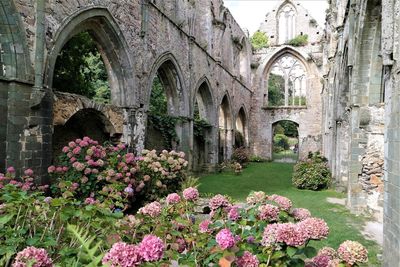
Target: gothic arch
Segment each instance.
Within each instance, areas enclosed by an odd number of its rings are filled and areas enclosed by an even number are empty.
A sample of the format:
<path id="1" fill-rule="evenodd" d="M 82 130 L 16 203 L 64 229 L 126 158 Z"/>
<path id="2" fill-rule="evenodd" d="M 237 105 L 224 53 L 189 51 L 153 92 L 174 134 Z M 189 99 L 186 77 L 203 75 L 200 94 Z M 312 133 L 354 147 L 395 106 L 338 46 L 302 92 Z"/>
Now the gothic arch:
<path id="1" fill-rule="evenodd" d="M 243 139 L 243 144 L 240 145 L 242 146 L 248 146 L 249 141 L 248 134 L 248 122 L 249 124 L 248 114 L 244 106 L 241 106 L 236 116 L 235 127 L 236 131 L 240 133 L 242 135 Z M 237 138 L 236 133 L 235 135 L 235 146 L 238 146 L 236 138 Z"/>
<path id="2" fill-rule="evenodd" d="M 53 81 L 54 69 L 58 55 L 69 39 L 80 32 L 87 31 L 96 43 L 107 70 L 109 82 L 111 90 L 112 103 L 118 105 L 134 105 L 135 99 L 133 67 L 132 61 L 129 54 L 129 48 L 122 32 L 112 16 L 106 8 L 98 7 L 91 7 L 77 12 L 65 20 L 54 36 L 55 41 L 49 50 L 50 50 L 46 71 L 45 83 L 51 88 Z"/>
<path id="3" fill-rule="evenodd" d="M 150 102 L 151 90 L 153 82 L 154 77 L 158 75 L 163 86 L 166 91 L 166 93 L 168 100 L 168 111 L 170 115 L 177 116 L 189 116 L 189 97 L 184 83 L 183 76 L 181 69 L 176 59 L 172 53 L 167 52 L 159 56 L 155 61 L 151 69 L 149 78 L 147 86 L 145 101 L 147 106 Z"/>
<path id="4" fill-rule="evenodd" d="M 196 120 L 195 113 L 197 108 L 200 119 L 204 120 L 211 126 L 203 129 L 197 129 L 197 131 L 202 130 L 202 136 L 196 136 L 193 133 L 193 170 L 203 170 L 207 168 L 212 169 L 217 162 L 217 147 L 218 149 L 217 140 L 217 111 L 214 98 L 212 92 L 212 88 L 206 76 L 203 76 L 197 83 L 193 101 L 193 107 L 194 127 L 193 131 L 195 134 L 196 128 Z"/>
<path id="5" fill-rule="evenodd" d="M 281 4 L 277 10 L 276 15 L 276 20 L 277 24 L 276 28 L 277 30 L 276 34 L 277 38 L 279 44 L 283 44 L 287 42 L 289 40 L 294 38 L 296 34 L 296 25 L 297 11 L 296 7 L 290 0 L 286 0 Z M 285 18 L 283 16 L 284 14 Z M 285 36 L 282 35 L 285 34 Z M 285 19 L 286 21 L 283 20 Z"/>
<path id="6" fill-rule="evenodd" d="M 300 83 L 300 93 L 303 92 L 306 101 L 304 105 L 305 106 L 310 95 L 310 79 L 314 77 L 315 72 L 308 61 L 310 59 L 308 55 L 305 55 L 299 51 L 293 48 L 288 46 L 284 46 L 276 51 L 266 59 L 260 68 L 258 72 L 260 76 L 260 88 L 265 92 L 263 101 L 264 105 L 268 103 L 269 96 L 269 92 L 268 83 L 271 73 L 275 64 L 281 59 L 286 57 L 291 58 L 299 63 L 299 69 L 303 69 L 303 75 L 298 76 L 294 82 Z M 293 96 L 293 105 L 291 102 L 290 105 L 297 106 L 297 105 L 302 106 L 302 103 L 296 104 L 298 102 L 304 102 L 300 99 L 295 101 Z M 288 92 L 285 91 L 285 101 L 284 106 L 288 106 L 288 101 L 287 96 Z M 285 90 L 287 86 L 285 83 Z M 302 78 L 300 79 L 296 80 L 297 78 Z"/>
<path id="7" fill-rule="evenodd" d="M 222 162 L 230 159 L 232 152 L 233 145 L 234 141 L 234 135 L 233 131 L 234 129 L 233 124 L 232 107 L 230 98 L 228 92 L 223 96 L 219 106 L 219 161 Z"/>

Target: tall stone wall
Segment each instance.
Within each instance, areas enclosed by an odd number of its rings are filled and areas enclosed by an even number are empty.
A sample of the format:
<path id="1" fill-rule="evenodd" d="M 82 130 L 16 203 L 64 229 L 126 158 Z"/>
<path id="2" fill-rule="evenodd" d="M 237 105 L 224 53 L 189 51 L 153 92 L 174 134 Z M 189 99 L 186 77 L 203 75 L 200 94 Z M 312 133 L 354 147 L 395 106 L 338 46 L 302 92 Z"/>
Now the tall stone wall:
<path id="1" fill-rule="evenodd" d="M 382 54 L 384 69 L 385 101 L 385 173 L 384 224 L 384 266 L 398 266 L 400 261 L 400 169 L 400 82 L 399 72 L 400 52 L 399 48 L 400 40 L 398 33 L 400 29 L 400 21 L 398 17 L 400 9 L 400 1 L 396 0 L 384 0 L 382 3 Z"/>
<path id="2" fill-rule="evenodd" d="M 360 212 L 368 209 L 375 214 L 382 220 L 383 204 L 383 170 L 384 148 L 384 87 L 382 83 L 382 58 L 380 54 L 381 28 L 381 1 L 368 0 L 370 1 L 332 1 L 327 18 L 324 54 L 324 73 L 325 80 L 323 97 L 324 101 L 324 139 L 323 150 L 329 161 L 337 184 L 347 189 L 348 196 L 347 204 L 353 211 Z"/>
<path id="3" fill-rule="evenodd" d="M 184 1 L 124 1 L 104 0 L 64 1 L 40 0 L 34 6 L 32 1 L 22 0 L 1 2 L 2 11 L 0 18 L 6 27 L 6 34 L 0 36 L 0 44 L 6 54 L 1 61 L 3 71 L 0 75 L 3 90 L 0 94 L 1 125 L 0 132 L 0 168 L 13 165 L 18 169 L 31 167 L 39 174 L 44 174 L 52 159 L 52 142 L 54 127 L 53 114 L 58 114 L 59 105 L 54 101 L 52 83 L 53 73 L 57 55 L 69 38 L 81 31 L 88 31 L 99 46 L 109 75 L 113 105 L 124 110 L 124 129 L 122 133 L 122 140 L 128 142 L 139 152 L 143 147 L 146 130 L 146 120 L 152 81 L 154 76 L 160 67 L 170 66 L 169 74 L 180 82 L 176 92 L 179 99 L 175 105 L 176 115 L 188 117 L 188 121 L 180 125 L 178 134 L 181 138 L 180 149 L 184 150 L 192 158 L 193 140 L 193 117 L 195 96 L 201 81 L 207 81 L 211 93 L 210 102 L 215 112 L 212 119 L 214 132 L 209 141 L 214 144 L 211 153 L 213 165 L 217 163 L 218 147 L 217 143 L 218 115 L 218 108 L 224 96 L 229 96 L 231 115 L 234 122 L 241 106 L 249 112 L 252 92 L 250 77 L 251 46 L 246 35 L 220 0 Z M 236 126 L 232 123 L 232 130 Z"/>

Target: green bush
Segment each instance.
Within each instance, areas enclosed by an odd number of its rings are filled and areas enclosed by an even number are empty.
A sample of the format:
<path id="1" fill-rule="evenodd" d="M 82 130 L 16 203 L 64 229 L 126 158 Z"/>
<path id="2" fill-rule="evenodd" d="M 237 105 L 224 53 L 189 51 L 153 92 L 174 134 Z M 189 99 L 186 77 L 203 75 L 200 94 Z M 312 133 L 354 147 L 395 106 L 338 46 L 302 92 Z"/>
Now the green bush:
<path id="1" fill-rule="evenodd" d="M 292 39 L 287 42 L 287 44 L 298 47 L 300 46 L 304 46 L 308 44 L 308 35 L 306 34 L 304 35 L 299 35 Z"/>
<path id="2" fill-rule="evenodd" d="M 327 160 L 318 153 L 310 153 L 309 158 L 305 161 L 300 162 L 295 165 L 292 180 L 292 184 L 296 187 L 300 189 L 304 189 L 317 190 L 325 189 L 329 187 L 331 180 L 331 173 L 327 165 Z"/>
<path id="3" fill-rule="evenodd" d="M 255 51 L 259 50 L 263 48 L 267 48 L 268 46 L 268 38 L 266 34 L 266 33 L 260 31 L 256 31 L 250 39 L 252 46 Z"/>
<path id="4" fill-rule="evenodd" d="M 261 163 L 259 162 L 264 162 L 268 161 L 268 160 L 259 156 L 255 155 L 251 155 L 249 159 L 250 162 L 256 162 Z"/>
<path id="5" fill-rule="evenodd" d="M 284 150 L 288 150 L 290 146 L 289 143 L 289 139 L 286 135 L 282 134 L 275 134 L 274 139 L 274 151 L 276 152 L 280 152 Z"/>

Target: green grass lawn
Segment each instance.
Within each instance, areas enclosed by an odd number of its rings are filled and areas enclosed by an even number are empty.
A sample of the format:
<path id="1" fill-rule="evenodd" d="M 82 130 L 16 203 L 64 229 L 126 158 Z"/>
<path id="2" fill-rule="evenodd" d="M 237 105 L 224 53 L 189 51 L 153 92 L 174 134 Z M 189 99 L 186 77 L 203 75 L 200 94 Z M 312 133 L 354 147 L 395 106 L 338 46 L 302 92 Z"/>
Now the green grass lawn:
<path id="1" fill-rule="evenodd" d="M 309 209 L 314 217 L 319 217 L 325 219 L 330 228 L 330 234 L 328 239 L 318 242 L 314 242 L 313 246 L 317 248 L 324 246 L 330 246 L 336 249 L 345 240 L 354 240 L 363 244 L 369 250 L 369 266 L 380 266 L 376 256 L 381 253 L 380 248 L 374 241 L 366 240 L 360 232 L 366 218 L 353 215 L 343 206 L 327 202 L 326 197 L 345 198 L 344 194 L 338 193 L 332 190 L 318 191 L 301 190 L 294 188 L 291 184 L 291 180 L 293 165 L 289 164 L 271 162 L 273 163 L 252 163 L 245 169 L 241 175 L 236 175 L 231 172 L 226 172 L 204 176 L 200 180 L 201 184 L 199 188 L 201 193 L 219 193 L 229 195 L 234 199 L 238 201 L 244 201 L 250 191 L 263 191 L 269 194 L 277 194 L 285 196 L 291 199 L 295 207 L 301 207 Z"/>

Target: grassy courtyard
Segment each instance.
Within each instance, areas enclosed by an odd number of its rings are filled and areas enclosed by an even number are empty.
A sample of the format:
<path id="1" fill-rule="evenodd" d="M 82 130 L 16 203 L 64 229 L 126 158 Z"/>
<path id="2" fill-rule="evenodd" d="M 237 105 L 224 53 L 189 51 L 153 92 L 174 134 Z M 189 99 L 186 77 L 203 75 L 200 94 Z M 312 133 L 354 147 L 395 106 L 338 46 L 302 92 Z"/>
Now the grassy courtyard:
<path id="1" fill-rule="evenodd" d="M 250 191 L 263 191 L 269 194 L 279 194 L 287 197 L 291 199 L 295 207 L 301 207 L 309 209 L 313 216 L 323 218 L 328 224 L 330 228 L 330 234 L 327 240 L 316 242 L 312 245 L 318 248 L 325 246 L 330 246 L 336 248 L 344 241 L 348 239 L 357 241 L 363 244 L 369 250 L 369 266 L 381 266 L 377 259 L 377 254 L 381 254 L 379 246 L 374 241 L 366 240 L 360 232 L 366 218 L 353 215 L 343 206 L 327 202 L 327 197 L 338 198 L 345 198 L 344 194 L 338 193 L 332 190 L 320 191 L 298 190 L 291 185 L 291 178 L 294 165 L 282 163 L 252 163 L 245 169 L 241 175 L 236 175 L 231 172 L 226 172 L 204 176 L 200 180 L 201 184 L 199 188 L 202 193 L 219 193 L 229 195 L 237 201 L 244 201 Z"/>

